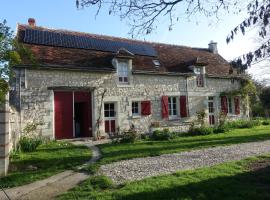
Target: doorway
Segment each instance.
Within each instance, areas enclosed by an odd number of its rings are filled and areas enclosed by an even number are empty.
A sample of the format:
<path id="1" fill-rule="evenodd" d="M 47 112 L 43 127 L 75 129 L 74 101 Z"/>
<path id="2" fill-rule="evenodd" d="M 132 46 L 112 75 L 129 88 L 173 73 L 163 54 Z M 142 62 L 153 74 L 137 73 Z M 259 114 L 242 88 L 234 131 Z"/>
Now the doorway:
<path id="1" fill-rule="evenodd" d="M 87 121 L 86 123 L 85 121 L 86 121 L 85 117 L 87 114 L 86 103 L 74 103 L 74 116 L 75 132 L 75 137 L 83 137 L 85 131 L 86 132 L 88 131 L 84 129 L 88 128 L 86 126 Z"/>
<path id="2" fill-rule="evenodd" d="M 92 137 L 92 110 L 91 93 L 82 91 L 54 91 L 54 123 L 55 139 L 65 139 L 77 137 Z"/>

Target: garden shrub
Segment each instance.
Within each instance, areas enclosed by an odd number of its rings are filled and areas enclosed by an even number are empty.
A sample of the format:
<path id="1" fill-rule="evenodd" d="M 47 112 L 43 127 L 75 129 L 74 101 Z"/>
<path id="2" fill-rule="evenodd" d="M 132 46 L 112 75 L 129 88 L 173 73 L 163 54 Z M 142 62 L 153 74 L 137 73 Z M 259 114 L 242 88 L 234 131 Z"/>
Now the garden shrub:
<path id="1" fill-rule="evenodd" d="M 176 137 L 176 133 L 168 131 L 170 130 L 168 129 L 165 129 L 161 130 L 155 130 L 151 136 L 151 139 L 156 140 L 167 140 L 172 139 Z"/>
<path id="2" fill-rule="evenodd" d="M 35 151 L 40 144 L 42 144 L 42 138 L 38 136 L 23 136 L 19 139 L 18 146 L 19 150 L 23 152 L 30 152 Z"/>
<path id="3" fill-rule="evenodd" d="M 133 129 L 131 129 L 127 131 L 122 134 L 120 139 L 120 143 L 133 143 L 137 140 L 138 136 L 138 133 Z"/>
<path id="4" fill-rule="evenodd" d="M 270 125 L 270 120 L 266 120 L 262 122 L 262 125 Z"/>
<path id="5" fill-rule="evenodd" d="M 237 120 L 228 122 L 227 123 L 226 125 L 230 128 L 232 129 L 237 128 L 251 128 L 257 126 L 258 126 L 262 123 L 258 120 Z"/>
<path id="6" fill-rule="evenodd" d="M 217 134 L 220 133 L 225 133 L 229 131 L 230 129 L 227 125 L 223 124 L 225 125 L 220 125 L 213 127 L 213 133 Z"/>
<path id="7" fill-rule="evenodd" d="M 98 188 L 100 189 L 104 189 L 113 188 L 113 183 L 111 179 L 106 176 L 104 176 L 98 175 L 100 176 L 95 176 L 90 179 L 90 182 L 96 190 Z"/>
<path id="8" fill-rule="evenodd" d="M 189 130 L 189 134 L 192 135 L 208 135 L 213 133 L 213 128 L 204 126 L 200 127 L 194 127 Z"/>

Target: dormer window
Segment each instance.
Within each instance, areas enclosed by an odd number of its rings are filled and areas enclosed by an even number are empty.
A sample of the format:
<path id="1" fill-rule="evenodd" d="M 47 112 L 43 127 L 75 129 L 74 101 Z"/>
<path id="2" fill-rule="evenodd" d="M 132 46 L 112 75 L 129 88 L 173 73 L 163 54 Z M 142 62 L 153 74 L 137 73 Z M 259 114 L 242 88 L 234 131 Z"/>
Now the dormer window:
<path id="1" fill-rule="evenodd" d="M 129 74 L 129 66 L 128 61 L 118 61 L 117 69 L 118 79 L 119 83 L 126 84 L 128 84 L 129 80 L 128 76 Z"/>
<path id="2" fill-rule="evenodd" d="M 197 87 L 204 87 L 204 77 L 203 68 L 201 67 L 196 67 L 194 68 L 194 72 L 196 75 L 196 83 Z"/>
<path id="3" fill-rule="evenodd" d="M 153 60 L 153 62 L 155 66 L 156 67 L 160 67 L 160 63 L 159 60 Z"/>

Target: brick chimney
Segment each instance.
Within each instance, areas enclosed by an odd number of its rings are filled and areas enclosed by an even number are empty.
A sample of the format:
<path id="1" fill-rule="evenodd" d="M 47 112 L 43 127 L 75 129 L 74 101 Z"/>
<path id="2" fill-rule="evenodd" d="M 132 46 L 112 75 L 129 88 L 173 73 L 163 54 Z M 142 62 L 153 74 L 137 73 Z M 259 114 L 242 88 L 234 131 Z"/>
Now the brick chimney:
<path id="1" fill-rule="evenodd" d="M 212 40 L 211 40 L 209 44 L 208 43 L 208 47 L 209 51 L 215 54 L 218 54 L 217 43 Z"/>
<path id="2" fill-rule="evenodd" d="M 29 18 L 28 21 L 28 25 L 34 27 L 32 26 L 36 26 L 36 22 L 34 18 Z"/>

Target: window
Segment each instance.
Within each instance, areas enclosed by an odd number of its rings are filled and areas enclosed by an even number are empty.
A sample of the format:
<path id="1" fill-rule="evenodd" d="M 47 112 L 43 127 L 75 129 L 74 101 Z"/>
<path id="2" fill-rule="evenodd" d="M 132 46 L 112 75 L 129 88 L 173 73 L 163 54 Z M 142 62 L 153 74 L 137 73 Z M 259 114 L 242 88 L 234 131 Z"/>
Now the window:
<path id="1" fill-rule="evenodd" d="M 129 71 L 128 66 L 128 62 L 122 61 L 118 61 L 118 65 L 117 70 L 119 83 L 122 83 L 127 84 L 128 82 L 128 77 Z"/>
<path id="2" fill-rule="evenodd" d="M 228 113 L 231 113 L 232 115 L 233 112 L 232 99 L 231 97 L 228 97 Z"/>
<path id="3" fill-rule="evenodd" d="M 208 99 L 208 105 L 209 123 L 210 125 L 214 125 L 215 123 L 215 116 L 214 112 L 215 114 L 215 109 L 214 98 L 213 96 L 209 96 Z"/>
<path id="4" fill-rule="evenodd" d="M 132 102 L 132 116 L 139 116 L 140 114 L 140 108 L 139 107 L 140 103 L 138 102 Z"/>
<path id="5" fill-rule="evenodd" d="M 197 87 L 204 87 L 204 81 L 203 68 L 201 67 L 196 67 L 194 68 L 194 72 L 196 75 L 196 81 Z"/>
<path id="6" fill-rule="evenodd" d="M 153 60 L 153 62 L 155 66 L 155 67 L 159 67 L 160 65 L 160 64 L 159 60 Z"/>
<path id="7" fill-rule="evenodd" d="M 214 113 L 215 112 L 214 105 L 214 97 L 208 97 L 208 105 L 209 113 Z"/>
<path id="8" fill-rule="evenodd" d="M 112 118 L 115 117 L 115 104 L 113 103 L 105 103 L 104 106 L 104 117 L 108 118 Z"/>
<path id="9" fill-rule="evenodd" d="M 172 117 L 176 117 L 177 115 L 177 98 L 175 97 L 168 97 L 168 104 L 169 116 Z"/>

